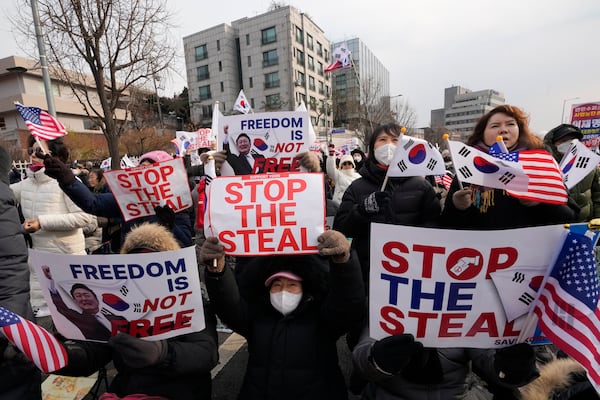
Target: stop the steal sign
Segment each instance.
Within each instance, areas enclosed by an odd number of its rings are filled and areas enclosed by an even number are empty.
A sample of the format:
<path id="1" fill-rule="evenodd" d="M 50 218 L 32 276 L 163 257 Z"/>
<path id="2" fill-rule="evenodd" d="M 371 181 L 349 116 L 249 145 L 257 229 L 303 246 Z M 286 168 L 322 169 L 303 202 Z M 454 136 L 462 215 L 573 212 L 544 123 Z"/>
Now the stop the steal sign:
<path id="1" fill-rule="evenodd" d="M 216 236 L 224 246 L 226 254 L 234 255 L 311 254 L 317 253 L 317 238 L 325 229 L 325 199 L 323 173 L 286 173 L 284 174 L 267 174 L 221 177 L 213 179 L 209 186 L 205 236 Z"/>

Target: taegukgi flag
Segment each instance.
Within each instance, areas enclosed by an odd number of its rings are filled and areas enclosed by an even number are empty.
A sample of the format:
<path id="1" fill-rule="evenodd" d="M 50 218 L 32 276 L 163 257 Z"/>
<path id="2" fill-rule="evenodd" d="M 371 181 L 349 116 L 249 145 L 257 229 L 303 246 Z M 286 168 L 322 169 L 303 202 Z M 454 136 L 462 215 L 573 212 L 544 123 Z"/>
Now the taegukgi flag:
<path id="1" fill-rule="evenodd" d="M 396 147 L 396 152 L 387 172 L 387 176 L 392 177 L 420 176 L 429 175 L 444 175 L 446 172 L 444 161 L 440 152 L 428 142 L 424 140 L 404 135 L 400 135 L 400 140 Z"/>
<path id="2" fill-rule="evenodd" d="M 457 176 L 459 181 L 492 188 L 525 191 L 527 190 L 529 178 L 522 169 L 519 164 L 501 160 L 463 143 L 456 141 L 448 140 L 448 143 Z"/>
<path id="3" fill-rule="evenodd" d="M 567 188 L 571 189 L 591 172 L 600 165 L 600 156 L 585 146 L 581 141 L 574 139 L 571 143 L 569 150 L 565 153 L 560 163 L 560 169 L 562 173 L 564 182 Z"/>

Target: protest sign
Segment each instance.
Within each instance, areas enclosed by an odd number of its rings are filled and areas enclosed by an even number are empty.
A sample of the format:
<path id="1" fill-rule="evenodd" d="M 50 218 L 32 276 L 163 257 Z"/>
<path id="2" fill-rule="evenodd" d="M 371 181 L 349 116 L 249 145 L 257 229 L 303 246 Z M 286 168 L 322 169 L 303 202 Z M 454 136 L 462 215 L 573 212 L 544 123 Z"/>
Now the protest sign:
<path id="1" fill-rule="evenodd" d="M 323 173 L 286 173 L 284 174 L 265 174 L 223 177 L 214 178 L 209 186 L 207 213 L 205 219 L 205 236 L 217 236 L 223 244 L 226 254 L 233 255 L 311 254 L 317 253 L 317 238 L 325 230 L 325 201 Z"/>
<path id="2" fill-rule="evenodd" d="M 170 207 L 173 211 L 177 212 L 192 206 L 192 200 L 187 178 L 187 174 L 182 159 L 179 158 L 147 166 L 141 166 L 130 169 L 109 171 L 104 174 L 106 180 L 119 206 L 124 220 L 128 221 L 132 219 L 155 214 L 154 209 L 158 205 Z"/>
<path id="3" fill-rule="evenodd" d="M 189 247 L 181 250 L 163 252 L 117 255 L 66 255 L 30 250 L 31 261 L 56 327 L 63 336 L 73 339 L 104 341 L 119 332 L 124 332 L 134 336 L 157 340 L 203 330 L 205 325 L 195 249 Z"/>
<path id="4" fill-rule="evenodd" d="M 562 244 L 567 231 L 562 225 L 495 231 L 452 231 L 441 229 L 431 229 L 372 223 L 370 267 L 370 336 L 377 339 L 396 334 L 411 333 L 426 347 L 452 347 L 497 348 L 516 343 L 537 289 Z M 530 342 L 537 342 L 534 324 L 524 336 Z"/>
<path id="5" fill-rule="evenodd" d="M 298 153 L 309 151 L 311 146 L 316 140 L 314 132 L 309 131 L 310 121 L 307 112 L 295 111 L 291 112 L 276 112 L 219 116 L 218 121 L 218 139 L 220 143 L 227 143 L 229 149 L 228 162 L 233 166 L 238 159 L 249 163 L 251 173 L 270 173 L 299 171 L 300 167 L 298 161 L 295 157 Z M 241 137 L 246 137 L 244 144 L 240 144 Z"/>

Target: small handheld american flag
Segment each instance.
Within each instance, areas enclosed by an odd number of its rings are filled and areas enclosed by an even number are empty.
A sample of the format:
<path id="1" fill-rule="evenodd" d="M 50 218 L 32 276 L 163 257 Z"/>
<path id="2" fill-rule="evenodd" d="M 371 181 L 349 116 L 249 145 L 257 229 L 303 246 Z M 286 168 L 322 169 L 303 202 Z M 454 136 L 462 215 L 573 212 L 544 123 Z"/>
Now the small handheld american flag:
<path id="1" fill-rule="evenodd" d="M 19 103 L 15 103 L 15 105 L 25 122 L 25 123 L 33 136 L 41 140 L 52 140 L 63 136 L 67 134 L 66 129 L 63 124 L 46 111 L 36 107 L 28 107 L 24 106 Z"/>
<path id="2" fill-rule="evenodd" d="M 50 373 L 66 366 L 68 361 L 68 357 L 65 349 L 56 338 L 43 328 L 0 306 L 0 330 L 10 342 L 22 351 L 41 370 L 46 373 Z"/>

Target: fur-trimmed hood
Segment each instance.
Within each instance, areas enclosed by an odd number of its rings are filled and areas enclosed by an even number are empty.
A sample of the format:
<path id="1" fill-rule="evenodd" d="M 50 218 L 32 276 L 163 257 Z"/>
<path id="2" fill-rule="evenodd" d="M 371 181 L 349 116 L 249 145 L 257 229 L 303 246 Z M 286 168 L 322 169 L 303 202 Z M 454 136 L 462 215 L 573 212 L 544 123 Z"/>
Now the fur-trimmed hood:
<path id="1" fill-rule="evenodd" d="M 135 249 L 145 249 L 154 252 L 171 251 L 181 249 L 172 232 L 163 226 L 156 223 L 152 223 L 146 222 L 131 229 L 127 234 L 120 250 L 121 254 L 126 254 L 131 252 Z"/>
<path id="2" fill-rule="evenodd" d="M 569 358 L 557 359 L 543 366 L 540 371 L 540 377 L 520 389 L 521 395 L 521 400 L 548 400 L 556 398 L 555 395 L 564 391 L 573 385 L 581 381 L 579 378 L 585 377 L 585 371 L 581 365 L 574 360 Z M 569 398 L 570 396 L 564 397 Z"/>

